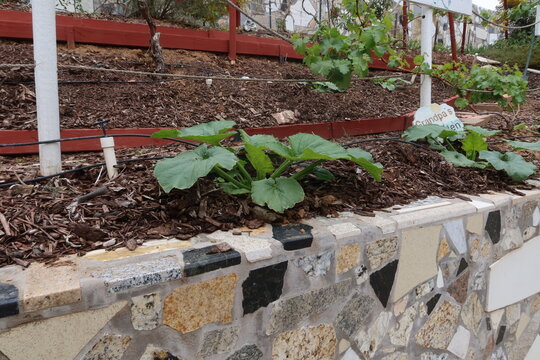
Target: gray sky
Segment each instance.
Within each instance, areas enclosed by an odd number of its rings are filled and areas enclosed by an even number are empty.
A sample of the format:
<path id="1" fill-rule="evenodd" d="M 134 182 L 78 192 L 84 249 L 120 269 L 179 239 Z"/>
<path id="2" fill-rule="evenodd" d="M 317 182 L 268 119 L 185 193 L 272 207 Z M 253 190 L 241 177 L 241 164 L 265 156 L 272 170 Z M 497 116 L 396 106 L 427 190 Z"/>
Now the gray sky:
<path id="1" fill-rule="evenodd" d="M 499 1 L 497 0 L 473 0 L 473 4 L 480 6 L 487 9 L 494 10 L 495 10 L 495 8 L 499 3 Z"/>

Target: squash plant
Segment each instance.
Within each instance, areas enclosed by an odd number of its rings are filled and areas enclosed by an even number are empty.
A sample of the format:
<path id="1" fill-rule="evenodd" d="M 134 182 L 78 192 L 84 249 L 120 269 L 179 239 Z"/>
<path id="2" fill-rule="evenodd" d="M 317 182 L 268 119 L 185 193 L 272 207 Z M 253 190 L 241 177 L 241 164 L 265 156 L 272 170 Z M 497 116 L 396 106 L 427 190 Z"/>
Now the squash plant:
<path id="1" fill-rule="evenodd" d="M 430 148 L 439 151 L 442 156 L 449 162 L 459 167 L 470 167 L 484 169 L 482 168 L 492 167 L 498 170 L 506 172 L 512 179 L 519 181 L 524 180 L 536 172 L 536 165 L 526 161 L 520 154 L 512 152 L 502 153 L 488 150 L 488 143 L 485 139 L 501 132 L 500 130 L 488 130 L 480 127 L 466 125 L 464 132 L 457 132 L 440 125 L 430 124 L 432 125 L 417 125 L 409 128 L 403 133 L 403 138 L 408 141 L 416 141 L 424 138 L 429 144 Z M 508 143 L 515 149 L 521 149 L 540 150 L 540 144 L 536 143 L 529 143 L 504 140 Z"/>
<path id="2" fill-rule="evenodd" d="M 154 174 L 164 191 L 169 193 L 173 188 L 182 189 L 191 188 L 199 179 L 208 176 L 213 178 L 226 193 L 233 194 L 249 194 L 254 202 L 278 212 L 282 212 L 304 199 L 304 192 L 299 180 L 310 174 L 327 179 L 333 178 L 330 173 L 319 167 L 326 160 L 348 160 L 358 165 L 371 175 L 375 180 L 381 181 L 382 164 L 373 162 L 371 154 L 358 148 L 345 149 L 340 145 L 324 139 L 316 135 L 301 133 L 289 137 L 287 145 L 270 135 L 256 135 L 250 136 L 242 130 L 231 130 L 236 124 L 232 121 L 214 121 L 182 129 L 163 129 L 151 135 L 156 138 L 179 138 L 201 142 L 195 149 L 181 153 L 175 157 L 161 160 L 155 165 Z M 239 135 L 243 144 L 235 149 L 221 145 L 222 141 L 234 135 Z M 300 164 L 304 168 L 286 176 L 293 164 Z"/>

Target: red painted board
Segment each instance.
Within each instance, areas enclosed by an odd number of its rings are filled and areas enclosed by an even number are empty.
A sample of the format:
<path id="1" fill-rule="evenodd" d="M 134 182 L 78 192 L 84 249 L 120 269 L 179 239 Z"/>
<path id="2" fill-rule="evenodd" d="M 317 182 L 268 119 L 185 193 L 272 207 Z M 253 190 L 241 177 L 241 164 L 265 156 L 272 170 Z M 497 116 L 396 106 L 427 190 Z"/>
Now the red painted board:
<path id="1" fill-rule="evenodd" d="M 331 123 L 314 123 L 310 124 L 298 124 L 284 125 L 272 127 L 264 127 L 249 129 L 244 130 L 250 135 L 261 134 L 273 135 L 279 138 L 283 138 L 299 133 L 310 133 L 315 134 L 328 139 L 332 137 Z"/>
<path id="2" fill-rule="evenodd" d="M 38 137 L 36 130 L 0 130 L 0 144 L 19 143 L 36 142 Z M 130 148 L 153 145 L 164 145 L 172 142 L 166 140 L 141 137 L 115 137 L 115 144 L 116 148 Z M 100 151 L 101 147 L 99 139 L 86 139 L 88 140 L 67 141 L 61 143 L 62 152 L 71 152 Z M 92 129 L 67 129 L 61 131 L 61 138 L 67 138 L 89 136 L 98 136 L 102 134 L 102 130 Z M 38 145 L 30 146 L 6 147 L 0 147 L 0 154 L 4 155 L 27 154 L 34 154 L 38 152 Z M 151 134 L 161 129 L 158 128 L 127 128 L 125 129 L 111 129 L 106 132 L 109 134 Z"/>
<path id="3" fill-rule="evenodd" d="M 337 138 L 347 136 L 352 136 L 359 135 L 380 133 L 394 131 L 403 131 L 405 128 L 405 117 L 401 116 L 399 117 L 371 119 L 364 119 L 352 121 L 343 121 L 330 123 L 332 124 L 332 130 L 333 138 Z"/>

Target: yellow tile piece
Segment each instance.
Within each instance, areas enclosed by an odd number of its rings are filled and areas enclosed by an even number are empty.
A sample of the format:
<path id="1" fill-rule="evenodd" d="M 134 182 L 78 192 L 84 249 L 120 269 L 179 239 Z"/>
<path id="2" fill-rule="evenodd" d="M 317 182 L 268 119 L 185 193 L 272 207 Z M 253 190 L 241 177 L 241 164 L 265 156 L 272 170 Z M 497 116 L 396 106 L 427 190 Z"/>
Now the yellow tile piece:
<path id="1" fill-rule="evenodd" d="M 321 324 L 323 325 L 302 328 L 289 331 L 279 334 L 274 341 L 272 351 L 272 360 L 325 360 L 334 358 L 337 341 L 335 331 L 332 325 L 326 324 Z"/>
<path id="2" fill-rule="evenodd" d="M 234 273 L 215 278 L 207 281 L 181 287 L 174 290 L 164 301 L 163 316 L 163 323 L 183 333 L 191 332 L 200 328 L 206 324 L 216 322 L 227 323 L 232 321 L 232 311 L 234 303 L 235 291 L 237 280 L 237 274 Z"/>
<path id="3" fill-rule="evenodd" d="M 90 340 L 126 305 L 127 301 L 122 301 L 101 309 L 86 311 L 32 322 L 18 326 L 0 334 L 0 350 L 11 360 L 47 359 L 62 360 L 73 360 Z"/>
<path id="4" fill-rule="evenodd" d="M 42 264 L 34 263 L 30 266 L 26 272 L 26 281 L 22 296 L 22 305 L 24 312 L 27 312 L 75 303 L 81 301 L 81 291 L 77 266 L 70 262 L 57 263 L 52 266 L 46 266 Z"/>
<path id="5" fill-rule="evenodd" d="M 450 250 L 450 248 L 448 242 L 446 238 L 443 238 L 440 243 L 438 251 L 437 260 L 439 261 L 447 255 L 449 254 Z"/>
<path id="6" fill-rule="evenodd" d="M 157 240 L 138 247 L 133 251 L 126 248 L 120 248 L 113 251 L 97 250 L 89 253 L 85 255 L 85 258 L 102 261 L 107 261 L 116 260 L 148 254 L 174 249 L 180 249 L 188 247 L 192 245 L 192 243 L 188 241 L 172 240 L 162 241 L 164 240 Z M 151 244 L 155 242 L 155 246 Z"/>
<path id="7" fill-rule="evenodd" d="M 336 263 L 336 273 L 340 274 L 344 273 L 353 268 L 359 266 L 360 256 L 360 244 L 349 244 L 351 245 L 346 245 L 339 248 Z"/>

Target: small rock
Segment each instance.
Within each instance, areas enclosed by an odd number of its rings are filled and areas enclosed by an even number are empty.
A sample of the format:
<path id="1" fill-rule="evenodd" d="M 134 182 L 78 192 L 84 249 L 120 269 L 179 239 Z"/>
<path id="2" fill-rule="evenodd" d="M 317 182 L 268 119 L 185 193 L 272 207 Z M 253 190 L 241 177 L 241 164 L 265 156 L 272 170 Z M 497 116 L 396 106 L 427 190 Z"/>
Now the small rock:
<path id="1" fill-rule="evenodd" d="M 321 203 L 324 205 L 329 205 L 333 204 L 336 200 L 335 196 L 331 195 L 327 195 L 321 198 Z"/>
<path id="2" fill-rule="evenodd" d="M 93 242 L 104 241 L 108 236 L 106 233 L 99 229 L 93 227 L 86 224 L 72 224 L 69 229 L 76 235 L 82 238 L 87 241 Z"/>
<path id="3" fill-rule="evenodd" d="M 116 239 L 113 239 L 109 240 L 103 243 L 103 247 L 106 248 L 113 246 L 116 244 Z"/>
<path id="4" fill-rule="evenodd" d="M 133 251 L 138 247 L 137 241 L 133 239 L 129 239 L 126 243 L 126 248 L 128 248 L 128 250 Z"/>
<path id="5" fill-rule="evenodd" d="M 285 111 L 279 113 L 275 113 L 271 115 L 278 123 L 279 124 L 289 124 L 294 122 L 297 120 L 295 115 L 293 111 L 289 110 L 285 110 Z"/>
<path id="6" fill-rule="evenodd" d="M 210 254 L 222 253 L 227 252 L 232 250 L 231 246 L 226 243 L 222 243 L 218 244 L 211 249 L 209 253 Z"/>
<path id="7" fill-rule="evenodd" d="M 258 206 L 255 206 L 251 208 L 251 212 L 254 217 L 265 222 L 270 223 L 274 222 L 278 219 L 278 215 L 271 211 Z"/>
<path id="8" fill-rule="evenodd" d="M 24 195 L 22 196 L 29 195 L 32 193 L 34 186 L 32 185 L 20 184 L 16 184 L 18 185 L 13 185 L 10 189 L 12 195 L 14 196 L 19 195 Z"/>

